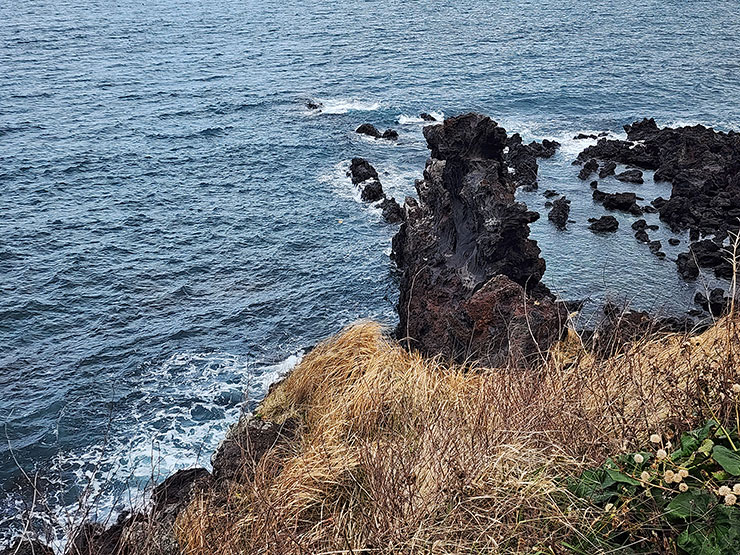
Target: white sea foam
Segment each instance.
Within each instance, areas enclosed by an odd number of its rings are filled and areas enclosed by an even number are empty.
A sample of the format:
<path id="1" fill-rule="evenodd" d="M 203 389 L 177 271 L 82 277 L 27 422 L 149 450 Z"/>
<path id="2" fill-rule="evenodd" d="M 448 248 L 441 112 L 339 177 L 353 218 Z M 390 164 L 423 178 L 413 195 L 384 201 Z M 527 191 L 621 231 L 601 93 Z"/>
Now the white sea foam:
<path id="1" fill-rule="evenodd" d="M 397 122 L 402 125 L 406 125 L 417 124 L 421 123 L 424 124 L 433 124 L 437 122 L 442 122 L 444 119 L 444 113 L 440 111 L 432 111 L 428 113 L 433 116 L 437 121 L 435 122 L 429 122 L 418 116 L 409 116 L 405 114 L 402 114 L 397 117 Z"/>
<path id="2" fill-rule="evenodd" d="M 345 114 L 351 111 L 375 111 L 381 108 L 381 103 L 376 101 L 367 101 L 355 99 L 338 99 L 317 99 L 317 102 L 321 103 L 322 107 L 317 112 L 321 114 L 334 115 Z"/>
<path id="3" fill-rule="evenodd" d="M 48 522 L 60 535 L 56 538 L 46 538 L 59 549 L 63 549 L 64 535 L 82 520 L 90 518 L 111 523 L 122 510 L 145 504 L 151 487 L 176 470 L 197 466 L 210 467 L 210 456 L 225 436 L 228 429 L 238 418 L 246 403 L 260 399 L 265 395 L 270 385 L 284 376 L 301 361 L 304 352 L 300 351 L 274 364 L 259 364 L 228 353 L 177 353 L 162 363 L 146 368 L 140 377 L 140 393 L 127 407 L 126 414 L 111 414 L 111 433 L 107 443 L 60 453 L 53 462 L 48 478 L 54 489 L 46 503 L 57 511 L 50 523 L 46 509 L 34 515 L 34 520 Z M 71 502 L 66 492 L 84 488 L 83 500 Z M 15 516 L 1 522 L 11 532 L 21 524 Z M 90 515 L 80 509 L 88 509 L 91 504 L 94 510 Z M 9 498 L 1 501 L 14 502 Z"/>

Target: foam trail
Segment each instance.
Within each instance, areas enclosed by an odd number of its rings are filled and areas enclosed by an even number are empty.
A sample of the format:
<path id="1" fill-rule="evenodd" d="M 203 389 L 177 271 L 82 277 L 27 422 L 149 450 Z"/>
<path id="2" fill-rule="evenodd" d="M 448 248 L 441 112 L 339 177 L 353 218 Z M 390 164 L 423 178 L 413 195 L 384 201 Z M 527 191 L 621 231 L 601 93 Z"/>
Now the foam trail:
<path id="1" fill-rule="evenodd" d="M 321 105 L 320 110 L 309 112 L 331 115 L 336 115 L 345 114 L 351 111 L 377 111 L 382 105 L 378 102 L 366 101 L 355 99 L 343 99 L 316 99 Z"/>

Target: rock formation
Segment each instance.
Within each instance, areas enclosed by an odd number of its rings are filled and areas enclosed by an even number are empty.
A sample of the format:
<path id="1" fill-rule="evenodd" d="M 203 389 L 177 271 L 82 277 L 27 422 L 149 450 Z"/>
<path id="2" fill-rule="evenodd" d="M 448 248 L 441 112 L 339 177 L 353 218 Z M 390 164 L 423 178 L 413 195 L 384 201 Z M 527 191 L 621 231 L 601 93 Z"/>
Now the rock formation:
<path id="1" fill-rule="evenodd" d="M 559 229 L 565 229 L 568 219 L 570 211 L 570 201 L 564 196 L 553 202 L 553 207 L 548 215 L 548 219 Z"/>
<path id="2" fill-rule="evenodd" d="M 589 229 L 595 232 L 605 233 L 610 232 L 615 232 L 618 228 L 618 221 L 613 216 L 607 215 L 599 218 L 589 218 L 590 225 Z"/>
<path id="3" fill-rule="evenodd" d="M 380 201 L 377 206 L 381 208 L 383 216 L 386 222 L 391 223 L 398 223 L 403 220 L 404 214 L 400 207 L 394 198 L 388 198 L 384 192 L 377 172 L 373 166 L 366 160 L 361 158 L 353 158 L 347 175 L 351 177 L 352 183 L 361 187 L 361 199 L 365 202 L 376 202 Z"/>
<path id="4" fill-rule="evenodd" d="M 395 130 L 389 129 L 381 133 L 374 125 L 367 123 L 361 125 L 356 129 L 356 133 L 366 135 L 372 137 L 376 139 L 381 139 L 394 140 L 398 139 L 398 134 Z"/>
<path id="5" fill-rule="evenodd" d="M 505 162 L 508 167 L 513 173 L 512 177 L 516 185 L 523 187 L 527 190 L 535 190 L 537 186 L 538 167 L 537 158 L 548 158 L 553 156 L 560 145 L 558 142 L 545 139 L 540 144 L 534 141 L 527 145 L 523 144 L 521 136 L 516 133 L 507 138 L 506 143 L 508 150 L 504 156 Z"/>
<path id="6" fill-rule="evenodd" d="M 540 281 L 546 268 L 536 242 L 528 238 L 528 225 L 540 216 L 513 199 L 517 183 L 510 178 L 503 150 L 508 143 L 506 131 L 488 117 L 472 113 L 446 120 L 443 124 L 425 127 L 424 134 L 432 154 L 426 165 L 423 180 L 417 181 L 418 202 L 410 197 L 405 203 L 406 220 L 393 240 L 393 258 L 401 271 L 397 334 L 404 344 L 430 355 L 440 354 L 454 360 L 477 360 L 490 365 L 504 364 L 509 358 L 534 362 L 560 335 L 566 316 L 564 309 Z"/>

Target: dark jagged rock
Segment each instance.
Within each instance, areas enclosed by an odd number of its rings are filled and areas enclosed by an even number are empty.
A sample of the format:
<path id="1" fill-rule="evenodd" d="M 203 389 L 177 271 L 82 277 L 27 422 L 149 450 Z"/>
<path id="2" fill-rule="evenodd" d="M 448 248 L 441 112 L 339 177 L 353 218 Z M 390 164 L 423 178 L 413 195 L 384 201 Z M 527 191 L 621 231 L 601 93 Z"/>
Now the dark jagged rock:
<path id="1" fill-rule="evenodd" d="M 311 110 L 319 110 L 323 108 L 323 104 L 320 102 L 312 100 L 308 100 L 306 103 L 306 107 Z"/>
<path id="2" fill-rule="evenodd" d="M 641 184 L 644 183 L 643 176 L 643 172 L 639 170 L 628 170 L 615 175 L 615 179 L 619 180 L 619 181 L 637 184 Z"/>
<path id="3" fill-rule="evenodd" d="M 152 495 L 152 500 L 154 504 L 154 511 L 158 512 L 177 507 L 178 511 L 189 501 L 194 487 L 203 484 L 207 484 L 211 477 L 210 473 L 204 468 L 193 468 L 180 470 L 171 475 L 163 482 L 154 488 Z"/>
<path id="4" fill-rule="evenodd" d="M 553 156 L 558 148 L 561 146 L 559 142 L 546 139 L 544 139 L 541 144 L 534 141 L 527 145 L 530 151 L 536 158 L 549 158 Z"/>
<path id="5" fill-rule="evenodd" d="M 648 243 L 648 246 L 651 252 L 660 258 L 665 258 L 665 254 L 662 250 L 662 245 L 661 241 L 657 240 L 653 240 Z"/>
<path id="6" fill-rule="evenodd" d="M 592 174 L 598 170 L 598 162 L 594 159 L 589 159 L 583 166 L 578 175 L 579 179 L 583 180 L 587 180 Z"/>
<path id="7" fill-rule="evenodd" d="M 638 219 L 631 225 L 632 229 L 637 230 L 643 230 L 647 227 L 647 223 L 645 219 Z"/>
<path id="8" fill-rule="evenodd" d="M 558 229 L 565 229 L 567 224 L 570 211 L 570 201 L 564 196 L 553 202 L 553 209 L 548 213 L 548 218 Z"/>
<path id="9" fill-rule="evenodd" d="M 702 309 L 717 317 L 722 315 L 730 304 L 730 299 L 725 296 L 725 291 L 721 288 L 715 288 L 710 292 L 708 300 L 702 292 L 697 292 L 694 299 L 695 303 L 702 307 Z"/>
<path id="10" fill-rule="evenodd" d="M 383 138 L 381 139 L 396 140 L 398 137 L 398 133 L 392 129 L 388 129 L 382 133 L 373 125 L 368 123 L 364 123 L 356 129 L 356 133 L 366 135 L 378 139 Z"/>
<path id="11" fill-rule="evenodd" d="M 605 233 L 608 232 L 615 232 L 618 228 L 618 222 L 614 216 L 607 215 L 597 219 L 595 218 L 591 218 L 590 217 L 588 221 L 592 224 L 589 227 L 592 231 Z"/>
<path id="12" fill-rule="evenodd" d="M 222 443 L 212 457 L 213 479 L 219 483 L 253 477 L 257 465 L 267 452 L 276 447 L 284 444 L 294 437 L 298 429 L 298 420 L 290 419 L 283 424 L 272 423 L 250 416 L 244 416 L 237 425 L 231 428 L 227 437 Z"/>
<path id="13" fill-rule="evenodd" d="M 425 121 L 432 122 L 438 121 L 436 117 L 428 113 L 423 112 L 419 114 L 420 118 Z"/>
<path id="14" fill-rule="evenodd" d="M 677 246 L 680 245 L 681 241 L 679 239 L 675 238 L 669 238 L 668 241 L 669 244 L 673 246 Z"/>
<path id="15" fill-rule="evenodd" d="M 552 208 L 554 204 L 553 202 L 548 200 L 548 201 L 545 202 L 544 205 L 546 208 Z"/>
<path id="16" fill-rule="evenodd" d="M 683 253 L 678 256 L 677 264 L 679 265 L 679 272 L 690 279 L 695 278 L 698 274 L 698 268 L 703 268 L 712 269 L 717 277 L 725 279 L 731 279 L 733 272 L 733 268 L 729 258 L 729 254 L 722 246 L 711 240 L 707 239 L 691 243 L 689 253 Z M 697 268 L 695 273 L 694 267 Z"/>
<path id="17" fill-rule="evenodd" d="M 559 195 L 556 191 L 552 190 L 546 190 L 543 194 L 544 197 L 547 198 L 551 198 L 555 197 Z"/>
<path id="18" fill-rule="evenodd" d="M 635 234 L 635 238 L 640 242 L 648 244 L 651 241 L 647 232 L 643 227 L 642 229 L 638 229 Z"/>
<path id="19" fill-rule="evenodd" d="M 598 181 L 593 180 L 590 184 L 591 189 L 595 189 L 594 190 L 598 188 Z"/>
<path id="20" fill-rule="evenodd" d="M 634 215 L 641 215 L 642 211 L 636 202 L 639 197 L 634 193 L 627 192 L 621 193 L 606 193 L 597 189 L 593 191 L 593 199 L 597 202 L 603 203 L 604 207 L 610 210 L 618 210 L 628 212 Z"/>
<path id="21" fill-rule="evenodd" d="M 651 205 L 655 207 L 655 208 L 659 210 L 661 208 L 667 203 L 667 200 L 661 197 L 659 197 L 651 201 Z"/>
<path id="22" fill-rule="evenodd" d="M 362 158 L 352 158 L 348 174 L 351 178 L 353 184 L 358 184 L 370 179 L 378 180 L 378 174 L 374 167 L 366 160 Z"/>
<path id="23" fill-rule="evenodd" d="M 528 190 L 535 190 L 537 187 L 538 165 L 536 157 L 529 147 L 523 144 L 520 134 L 514 134 L 505 141 L 509 151 L 505 155 L 505 161 L 509 168 L 513 170 L 513 179 L 517 186 L 525 187 Z"/>
<path id="24" fill-rule="evenodd" d="M 23 538 L 19 538 L 8 547 L 0 551 L 0 555 L 54 555 L 54 552 L 52 548 L 36 540 L 32 540 Z"/>
<path id="25" fill-rule="evenodd" d="M 574 140 L 576 140 L 597 139 L 597 136 L 593 134 L 586 134 L 580 133 L 573 137 Z"/>
<path id="26" fill-rule="evenodd" d="M 514 199 L 516 183 L 510 176 L 504 158 L 504 147 L 521 141 L 507 141 L 506 131 L 489 118 L 478 114 L 467 114 L 446 120 L 444 124 L 426 127 L 424 133 L 432 155 L 424 171 L 424 179 L 415 183 L 420 200 L 407 199 L 405 207 L 407 218 L 393 240 L 393 257 L 402 273 L 400 283 L 398 336 L 404 344 L 428 354 L 439 354 L 457 360 L 476 360 L 488 365 L 498 365 L 507 361 L 510 356 L 519 362 L 537 359 L 561 333 L 566 317 L 563 306 L 556 305 L 554 297 L 540 281 L 545 269 L 537 243 L 528 238 L 529 224 L 539 217 Z"/>
<path id="27" fill-rule="evenodd" d="M 602 179 L 615 174 L 615 169 L 616 171 L 617 164 L 611 161 L 607 161 L 602 167 L 599 171 L 599 177 Z"/>
<path id="28" fill-rule="evenodd" d="M 652 214 L 659 212 L 656 208 L 651 205 L 646 205 L 640 207 L 643 213 Z"/>
<path id="29" fill-rule="evenodd" d="M 678 255 L 676 263 L 679 274 L 686 280 L 693 280 L 697 278 L 699 274 L 699 269 L 693 257 L 688 253 L 682 253 Z"/>
<path id="30" fill-rule="evenodd" d="M 404 212 L 396 200 L 392 198 L 385 198 L 379 205 L 381 209 L 384 220 L 388 223 L 394 224 L 402 222 L 404 219 Z"/>
<path id="31" fill-rule="evenodd" d="M 653 119 L 645 119 L 626 126 L 628 141 L 617 141 L 601 140 L 595 145 L 584 150 L 578 157 L 582 161 L 593 158 L 623 163 L 644 169 L 655 169 L 655 181 L 670 181 L 673 185 L 670 200 L 652 203 L 660 212 L 661 219 L 667 222 L 674 231 L 696 228 L 702 236 L 737 228 L 737 219 L 740 215 L 740 135 L 734 132 L 724 133 L 700 125 L 660 129 Z"/>
<path id="32" fill-rule="evenodd" d="M 376 202 L 384 199 L 385 195 L 379 180 L 375 179 L 372 179 L 365 182 L 361 192 L 361 200 L 365 202 Z"/>

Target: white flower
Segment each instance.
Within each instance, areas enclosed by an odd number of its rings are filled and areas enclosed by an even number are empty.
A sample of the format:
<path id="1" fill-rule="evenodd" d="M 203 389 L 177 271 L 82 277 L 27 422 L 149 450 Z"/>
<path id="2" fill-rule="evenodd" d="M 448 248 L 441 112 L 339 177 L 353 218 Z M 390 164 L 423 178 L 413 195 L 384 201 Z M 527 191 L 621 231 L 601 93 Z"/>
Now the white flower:
<path id="1" fill-rule="evenodd" d="M 674 483 L 681 483 L 683 480 L 682 475 L 681 477 L 680 473 L 678 473 L 674 475 L 673 480 Z"/>
<path id="2" fill-rule="evenodd" d="M 643 471 L 640 476 L 640 479 L 644 482 L 649 482 L 651 479 L 650 473 L 646 471 Z"/>
<path id="3" fill-rule="evenodd" d="M 687 469 L 680 469 L 679 471 L 679 475 L 683 478 L 687 478 L 689 475 L 689 473 Z"/>
<path id="4" fill-rule="evenodd" d="M 656 457 L 658 460 L 662 460 L 666 458 L 667 458 L 667 452 L 663 449 L 658 449 L 656 453 Z"/>
<path id="5" fill-rule="evenodd" d="M 609 512 L 613 509 L 614 505 L 612 503 L 608 503 L 605 507 L 605 511 L 608 512 Z"/>
<path id="6" fill-rule="evenodd" d="M 652 434 L 650 437 L 650 442 L 657 444 L 661 443 L 661 436 L 658 434 Z"/>
<path id="7" fill-rule="evenodd" d="M 732 492 L 729 487 L 725 486 L 721 486 L 718 490 L 718 495 L 723 497 L 731 494 Z"/>
<path id="8" fill-rule="evenodd" d="M 740 384 L 736 383 L 732 385 L 732 392 L 737 394 L 740 393 Z"/>
<path id="9" fill-rule="evenodd" d="M 672 482 L 674 479 L 675 473 L 671 470 L 667 470 L 664 475 L 664 480 L 668 483 Z"/>
<path id="10" fill-rule="evenodd" d="M 727 495 L 726 495 L 724 499 L 725 506 L 726 505 L 731 506 L 736 504 L 737 500 L 737 496 L 731 493 Z"/>
<path id="11" fill-rule="evenodd" d="M 641 454 L 637 453 L 638 454 L 635 454 L 633 458 L 634 460 L 637 464 L 641 464 L 644 462 L 644 458 Z"/>
<path id="12" fill-rule="evenodd" d="M 688 486 L 686 483 L 682 482 L 679 486 L 679 490 L 682 492 L 685 492 L 689 490 Z"/>
<path id="13" fill-rule="evenodd" d="M 740 483 L 738 483 L 733 486 L 733 493 L 737 495 L 740 495 Z"/>

